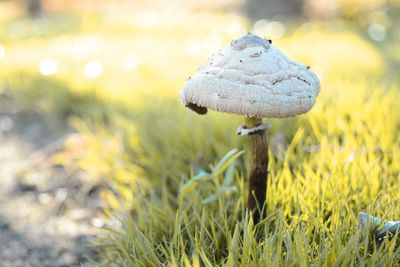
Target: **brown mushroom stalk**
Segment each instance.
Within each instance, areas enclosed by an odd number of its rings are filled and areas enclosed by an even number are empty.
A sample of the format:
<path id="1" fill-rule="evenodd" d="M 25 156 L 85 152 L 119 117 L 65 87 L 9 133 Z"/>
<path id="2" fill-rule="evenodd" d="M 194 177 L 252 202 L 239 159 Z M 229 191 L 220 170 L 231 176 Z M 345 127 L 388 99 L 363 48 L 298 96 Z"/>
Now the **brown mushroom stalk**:
<path id="1" fill-rule="evenodd" d="M 247 203 L 248 210 L 253 212 L 253 218 L 256 223 L 261 218 L 265 217 L 266 211 L 266 194 L 268 175 L 268 165 L 269 161 L 268 152 L 268 145 L 265 133 L 265 129 L 262 129 L 249 134 L 248 135 L 250 154 L 250 167 L 249 186 L 248 205 Z M 245 116 L 245 125 L 247 129 L 255 127 L 262 124 L 262 119 L 256 118 L 250 118 Z"/>
<path id="2" fill-rule="evenodd" d="M 266 215 L 266 195 L 268 176 L 268 164 L 269 160 L 268 153 L 268 145 L 266 137 L 265 130 L 270 128 L 272 126 L 267 123 L 263 123 L 261 118 L 245 116 L 244 120 L 245 124 L 239 127 L 236 133 L 243 136 L 248 135 L 250 154 L 250 166 L 249 185 L 248 202 L 247 206 L 248 210 L 252 212 L 254 222 L 257 222 Z"/>

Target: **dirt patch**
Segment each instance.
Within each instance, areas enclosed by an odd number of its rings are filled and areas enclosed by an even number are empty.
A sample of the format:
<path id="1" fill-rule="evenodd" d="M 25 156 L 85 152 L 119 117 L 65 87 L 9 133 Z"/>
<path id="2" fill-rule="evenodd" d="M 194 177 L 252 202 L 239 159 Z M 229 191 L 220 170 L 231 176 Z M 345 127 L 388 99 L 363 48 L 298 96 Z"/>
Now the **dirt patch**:
<path id="1" fill-rule="evenodd" d="M 61 149 L 65 137 L 73 131 L 61 122 L 48 122 L 39 114 L 23 112 L 11 113 L 0 113 L 0 261 L 2 266 L 93 266 L 94 264 L 87 260 L 87 256 L 96 259 L 96 253 L 88 244 L 100 235 L 100 229 L 104 223 L 101 213 L 102 203 L 98 196 L 101 187 L 97 184 L 87 184 L 78 179 L 75 173 L 70 173 L 63 168 L 52 164 L 49 155 Z"/>

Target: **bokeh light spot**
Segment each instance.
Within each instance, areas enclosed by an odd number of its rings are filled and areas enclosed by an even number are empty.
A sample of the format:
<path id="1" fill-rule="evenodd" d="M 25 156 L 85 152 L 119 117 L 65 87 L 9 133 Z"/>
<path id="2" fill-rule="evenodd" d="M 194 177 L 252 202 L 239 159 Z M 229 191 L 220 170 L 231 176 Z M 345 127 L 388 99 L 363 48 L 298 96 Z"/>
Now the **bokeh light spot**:
<path id="1" fill-rule="evenodd" d="M 285 28 L 283 24 L 281 22 L 277 21 L 272 21 L 266 25 L 266 34 L 268 37 L 275 38 L 279 38 L 283 36 L 285 32 Z"/>
<path id="2" fill-rule="evenodd" d="M 81 60 L 88 57 L 91 54 L 99 52 L 103 44 L 103 40 L 102 36 L 98 35 L 93 35 L 89 36 L 80 36 L 74 39 L 73 42 L 72 49 L 70 52 L 72 57 L 76 60 Z"/>
<path id="3" fill-rule="evenodd" d="M 49 58 L 45 59 L 43 59 L 40 63 L 39 68 L 39 72 L 43 75 L 48 76 L 46 75 L 51 75 L 57 72 L 58 70 L 58 63 L 55 59 Z"/>
<path id="4" fill-rule="evenodd" d="M 385 28 L 382 24 L 374 23 L 370 25 L 368 29 L 368 33 L 371 38 L 376 41 L 382 41 L 384 40 L 386 36 L 386 32 Z"/>
<path id="5" fill-rule="evenodd" d="M 267 20 L 261 19 L 263 20 L 259 20 L 255 23 L 254 23 L 252 32 L 256 35 L 264 37 L 266 35 L 268 22 Z"/>
<path id="6" fill-rule="evenodd" d="M 31 25 L 32 29 L 32 32 L 37 35 L 43 35 L 47 32 L 49 28 L 49 24 L 50 24 L 48 19 L 44 18 L 38 18 L 34 20 Z"/>
<path id="7" fill-rule="evenodd" d="M 16 21 L 18 22 L 14 22 L 10 23 L 6 29 L 7 34 L 9 38 L 13 39 L 17 39 L 23 37 L 24 37 L 27 32 L 27 28 L 28 26 L 22 21 Z"/>
<path id="8" fill-rule="evenodd" d="M 84 73 L 86 77 L 92 79 L 97 77 L 102 73 L 103 69 L 103 65 L 100 61 L 96 60 L 92 60 L 87 63 L 84 68 Z"/>

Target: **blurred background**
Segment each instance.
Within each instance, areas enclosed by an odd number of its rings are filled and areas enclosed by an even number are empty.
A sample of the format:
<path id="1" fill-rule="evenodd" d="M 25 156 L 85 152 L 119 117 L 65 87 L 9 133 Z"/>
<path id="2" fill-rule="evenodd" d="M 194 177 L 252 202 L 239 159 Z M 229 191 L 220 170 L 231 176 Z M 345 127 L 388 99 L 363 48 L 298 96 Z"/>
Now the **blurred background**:
<path id="1" fill-rule="evenodd" d="M 89 264 L 83 255 L 97 256 L 85 244 L 100 234 L 99 228 L 103 227 L 111 210 L 129 210 L 136 197 L 157 189 L 164 179 L 176 186 L 190 170 L 207 168 L 208 164 L 234 147 L 242 147 L 245 141 L 232 135 L 242 120 L 233 116 L 211 114 L 204 117 L 196 116 L 184 109 L 178 102 L 178 94 L 187 76 L 193 75 L 209 56 L 231 40 L 249 32 L 268 38 L 286 55 L 311 67 L 321 80 L 322 90 L 314 112 L 320 112 L 336 98 L 338 90 L 353 91 L 352 97 L 357 97 L 357 89 L 371 86 L 371 80 L 384 89 L 398 82 L 400 58 L 400 0 L 223 0 L 219 1 L 171 0 L 124 1 L 90 0 L 0 0 L 0 262 L 18 265 L 24 263 Z M 283 133 L 278 131 L 281 125 L 293 122 L 273 122 L 276 140 L 283 144 L 294 134 L 290 129 Z M 346 131 L 349 125 L 338 120 L 333 113 L 326 113 L 324 121 L 340 125 L 327 132 Z M 353 103 L 349 99 L 346 108 Z"/>

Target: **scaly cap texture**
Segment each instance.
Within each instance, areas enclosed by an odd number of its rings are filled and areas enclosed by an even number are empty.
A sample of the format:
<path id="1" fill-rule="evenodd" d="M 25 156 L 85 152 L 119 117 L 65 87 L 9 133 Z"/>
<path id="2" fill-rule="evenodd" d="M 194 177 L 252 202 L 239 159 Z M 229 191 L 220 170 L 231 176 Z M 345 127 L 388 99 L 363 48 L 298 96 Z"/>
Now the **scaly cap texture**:
<path id="1" fill-rule="evenodd" d="M 207 114 L 207 108 L 217 111 L 239 114 L 257 118 L 268 117 L 281 118 L 293 116 L 309 111 L 313 106 L 320 89 L 320 84 L 318 78 L 307 66 L 290 59 L 271 44 L 271 42 L 249 33 L 225 46 L 208 60 L 205 65 L 199 68 L 197 74 L 187 80 L 180 92 L 180 100 L 183 105 L 200 114 Z"/>

